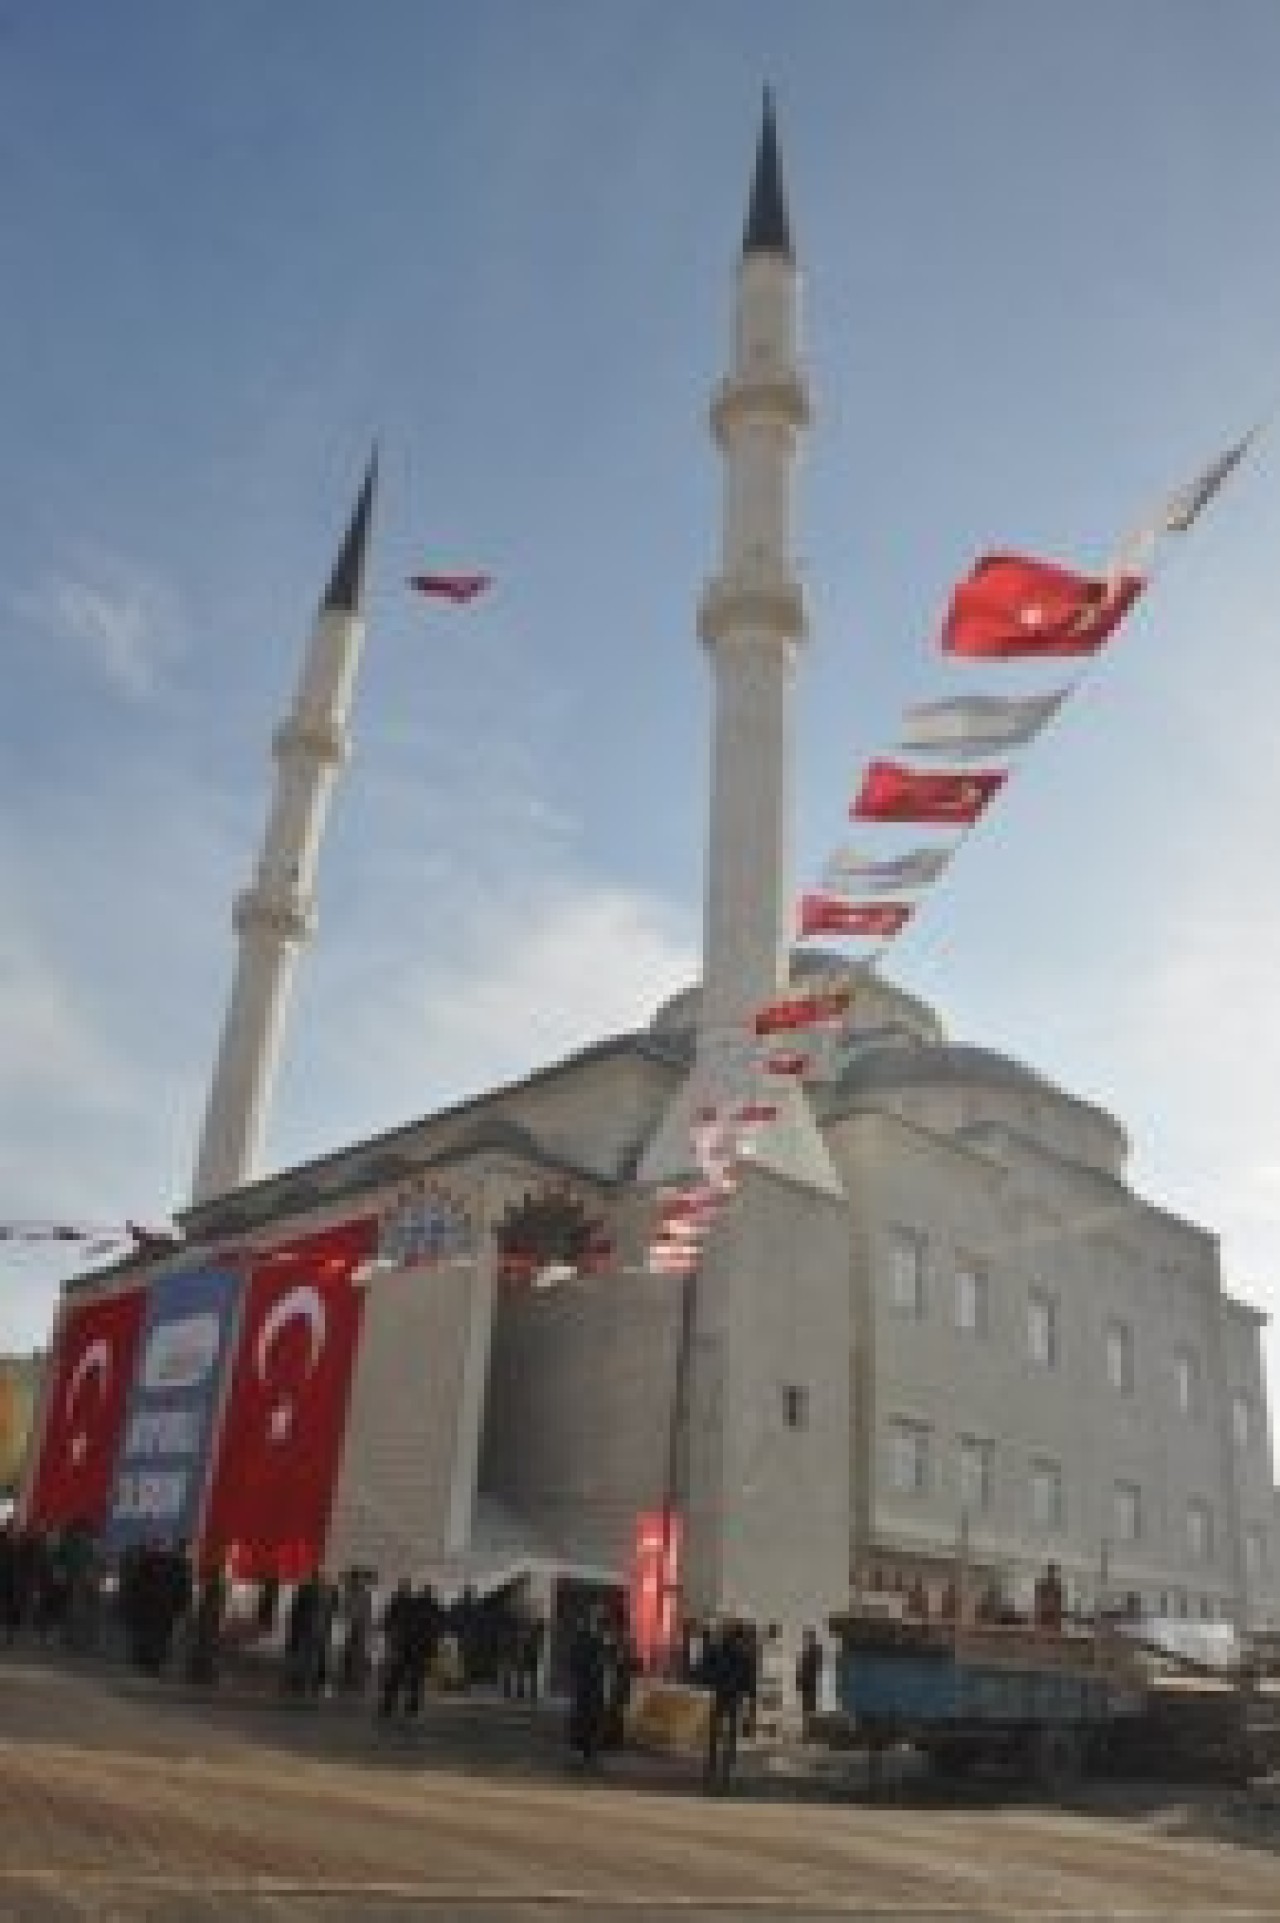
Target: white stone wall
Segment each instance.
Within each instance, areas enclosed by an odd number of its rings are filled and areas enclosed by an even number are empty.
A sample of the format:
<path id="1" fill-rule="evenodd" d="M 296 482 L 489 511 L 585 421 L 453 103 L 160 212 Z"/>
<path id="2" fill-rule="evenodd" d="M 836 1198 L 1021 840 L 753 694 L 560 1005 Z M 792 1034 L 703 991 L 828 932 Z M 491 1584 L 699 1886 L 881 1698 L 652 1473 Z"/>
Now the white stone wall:
<path id="1" fill-rule="evenodd" d="M 477 1338 L 476 1319 L 487 1315 L 486 1282 L 474 1262 L 393 1271 L 376 1276 L 367 1288 L 360 1345 L 348 1414 L 347 1434 L 326 1549 L 327 1564 L 336 1571 L 357 1562 L 377 1568 L 384 1579 L 423 1571 L 461 1543 L 449 1540 L 458 1502 L 458 1479 L 475 1447 L 467 1432 L 476 1419 L 465 1394 L 468 1352 Z"/>
<path id="2" fill-rule="evenodd" d="M 738 1192 L 708 1246 L 699 1300 L 691 1525 L 698 1539 L 689 1572 L 692 1607 L 741 1609 L 762 1622 L 779 1622 L 788 1646 L 847 1599 L 849 1556 L 850 1317 L 848 1227 L 843 1199 L 746 1165 Z"/>
<path id="3" fill-rule="evenodd" d="M 630 1564 L 635 1516 L 660 1505 L 665 1491 L 680 1306 L 680 1283 L 672 1278 L 633 1273 L 577 1281 L 549 1290 L 504 1289 L 495 1320 L 480 1461 L 480 1491 L 531 1523 L 538 1536 L 574 1562 L 588 1561 L 625 1575 Z"/>
<path id="4" fill-rule="evenodd" d="M 1235 1608 L 1240 1549 L 1217 1354 L 1221 1293 L 1213 1240 L 1111 1185 L 1050 1160 L 985 1157 L 890 1118 L 865 1115 L 838 1125 L 829 1139 L 849 1193 L 855 1232 L 855 1329 L 863 1394 L 875 1406 L 860 1411 L 865 1492 L 854 1492 L 855 1524 L 862 1501 L 866 1554 L 951 1554 L 960 1522 L 959 1454 L 962 1437 L 992 1444 L 991 1507 L 970 1517 L 971 1553 L 1026 1583 L 1051 1555 L 1082 1594 L 1093 1595 L 1105 1548 L 1112 1590 L 1139 1590 L 1147 1607 L 1228 1615 Z M 904 1314 L 891 1300 L 892 1239 L 898 1229 L 919 1234 L 924 1247 L 924 1297 L 921 1315 Z M 924 1489 L 907 1492 L 892 1486 L 893 1425 L 918 1424 L 927 1437 L 928 1471 Z M 956 1269 L 962 1260 L 978 1266 L 988 1278 L 985 1334 L 956 1327 Z M 1057 1351 L 1053 1367 L 1039 1366 L 1028 1354 L 1028 1296 L 1036 1288 L 1056 1305 Z M 1031 1514 L 1030 1481 L 1036 1465 L 1060 1467 L 1065 1510 L 1059 1527 L 1038 1528 Z M 1200 1358 L 1201 1405 L 1186 1415 L 1178 1409 L 1174 1354 L 1181 1346 Z M 1129 1331 L 1132 1385 L 1120 1391 L 1108 1380 L 1107 1330 L 1113 1323 Z M 1139 1535 L 1132 1543 L 1118 1538 L 1116 1484 L 1139 1491 Z M 1203 1502 L 1211 1518 L 1211 1547 L 1201 1561 L 1191 1551 L 1186 1508 Z M 1259 1440 L 1249 1500 L 1259 1513 L 1266 1499 L 1267 1444 Z"/>

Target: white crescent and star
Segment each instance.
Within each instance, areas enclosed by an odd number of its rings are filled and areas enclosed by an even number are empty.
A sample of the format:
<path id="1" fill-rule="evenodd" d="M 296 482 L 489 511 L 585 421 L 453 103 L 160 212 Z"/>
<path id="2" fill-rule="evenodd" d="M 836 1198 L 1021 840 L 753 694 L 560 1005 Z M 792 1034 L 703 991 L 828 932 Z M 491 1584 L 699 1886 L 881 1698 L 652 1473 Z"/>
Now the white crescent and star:
<path id="1" fill-rule="evenodd" d="M 306 1373 L 314 1371 L 324 1347 L 327 1332 L 324 1302 L 319 1292 L 312 1284 L 300 1284 L 288 1290 L 273 1305 L 261 1324 L 255 1348 L 255 1362 L 259 1380 L 264 1386 L 268 1384 L 270 1355 L 275 1342 L 288 1324 L 296 1320 L 304 1321 L 308 1324 L 310 1342 Z M 286 1394 L 273 1407 L 268 1418 L 267 1437 L 269 1442 L 277 1444 L 287 1442 L 292 1428 L 294 1408 L 290 1397 Z"/>
<path id="2" fill-rule="evenodd" d="M 81 1388 L 91 1374 L 97 1377 L 99 1399 L 104 1398 L 110 1381 L 111 1361 L 111 1349 L 106 1337 L 98 1337 L 89 1342 L 79 1357 L 69 1378 L 64 1406 L 64 1414 L 68 1423 L 72 1420 Z M 83 1427 L 76 1431 L 69 1444 L 69 1452 L 72 1463 L 78 1468 L 83 1461 L 88 1447 L 87 1434 Z"/>

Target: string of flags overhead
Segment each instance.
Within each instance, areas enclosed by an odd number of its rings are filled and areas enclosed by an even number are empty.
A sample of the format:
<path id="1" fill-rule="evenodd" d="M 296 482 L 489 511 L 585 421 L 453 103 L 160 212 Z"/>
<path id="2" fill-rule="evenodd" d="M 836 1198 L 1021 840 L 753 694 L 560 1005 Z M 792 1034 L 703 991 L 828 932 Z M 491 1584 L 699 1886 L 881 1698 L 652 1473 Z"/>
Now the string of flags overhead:
<path id="1" fill-rule="evenodd" d="M 34 1220 L 0 1221 L 0 1241 L 35 1247 L 54 1244 L 75 1246 L 83 1257 L 89 1258 L 136 1253 L 153 1254 L 177 1245 L 178 1239 L 172 1231 L 146 1228 L 132 1222 L 109 1226 L 78 1224 Z"/>
<path id="2" fill-rule="evenodd" d="M 801 892 L 796 909 L 797 939 L 849 940 L 862 950 L 816 992 L 777 999 L 755 1010 L 737 1062 L 695 1117 L 690 1136 L 697 1177 L 660 1190 L 647 1254 L 650 1268 L 688 1276 L 696 1267 L 705 1235 L 736 1186 L 735 1166 L 781 1109 L 769 1096 L 769 1083 L 811 1072 L 825 1031 L 842 1026 L 857 973 L 875 963 L 916 913 L 922 893 L 943 875 L 961 844 L 1008 782 L 1014 759 L 1050 724 L 1153 578 L 1164 537 L 1186 534 L 1256 442 L 1266 422 L 1261 421 L 1162 502 L 1120 545 L 1101 573 L 1088 573 L 1031 556 L 998 551 L 981 556 L 951 591 L 938 638 L 939 651 L 955 663 L 1071 663 L 1072 678 L 1039 693 L 951 695 L 909 706 L 891 754 L 870 760 L 847 812 L 851 820 L 877 827 L 951 830 L 950 838 L 884 854 L 845 845 L 832 850 L 816 886 Z"/>

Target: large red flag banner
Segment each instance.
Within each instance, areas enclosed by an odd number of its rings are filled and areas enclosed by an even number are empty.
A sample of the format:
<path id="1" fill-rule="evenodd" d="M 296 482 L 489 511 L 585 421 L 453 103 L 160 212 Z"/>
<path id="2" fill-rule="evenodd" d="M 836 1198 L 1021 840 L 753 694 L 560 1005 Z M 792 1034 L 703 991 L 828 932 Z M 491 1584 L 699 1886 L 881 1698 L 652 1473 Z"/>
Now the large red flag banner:
<path id="1" fill-rule="evenodd" d="M 105 1520 L 146 1298 L 144 1288 L 136 1287 L 71 1307 L 63 1321 L 48 1399 L 43 1440 L 27 1506 L 27 1518 L 35 1527 L 49 1529 L 81 1521 L 96 1530 Z"/>
<path id="2" fill-rule="evenodd" d="M 1005 781 L 1005 770 L 931 772 L 913 769 L 894 762 L 877 760 L 870 762 L 850 814 L 853 818 L 894 822 L 966 825 L 973 823 Z"/>
<path id="3" fill-rule="evenodd" d="M 339 1463 L 362 1314 L 362 1292 L 352 1281 L 356 1267 L 375 1251 L 377 1223 L 371 1218 L 344 1224 L 284 1246 L 258 1261 L 252 1272 L 201 1539 L 205 1561 L 230 1555 L 236 1576 L 260 1580 L 273 1574 L 290 1581 L 312 1570 L 321 1561 Z"/>
<path id="4" fill-rule="evenodd" d="M 941 644 L 943 652 L 966 657 L 1007 658 L 1086 655 L 1095 652 L 1119 624 L 1145 585 L 1140 575 L 1122 574 L 1113 580 L 1080 574 L 1047 562 L 1011 555 L 991 555 L 980 558 L 954 591 L 943 625 Z"/>
<path id="5" fill-rule="evenodd" d="M 891 938 L 899 932 L 912 912 L 911 904 L 892 902 L 854 902 L 839 896 L 809 892 L 803 896 L 800 904 L 798 930 L 800 939 L 819 934 Z"/>

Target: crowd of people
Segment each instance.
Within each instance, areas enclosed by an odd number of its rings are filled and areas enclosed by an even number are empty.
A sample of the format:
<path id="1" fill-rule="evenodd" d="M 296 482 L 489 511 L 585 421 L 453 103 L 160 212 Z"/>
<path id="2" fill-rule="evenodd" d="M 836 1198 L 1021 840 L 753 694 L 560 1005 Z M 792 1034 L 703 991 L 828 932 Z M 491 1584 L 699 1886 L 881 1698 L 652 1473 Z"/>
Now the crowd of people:
<path id="1" fill-rule="evenodd" d="M 272 1577 L 258 1583 L 248 1612 L 226 1565 L 215 1560 L 198 1566 L 186 1543 L 137 1545 L 110 1567 L 92 1531 L 74 1526 L 48 1535 L 9 1523 L 0 1524 L 0 1631 L 11 1645 L 23 1632 L 82 1651 L 119 1652 L 129 1664 L 155 1677 L 175 1670 L 197 1685 L 215 1685 L 231 1650 L 259 1659 L 270 1651 L 283 1692 L 300 1700 L 372 1694 L 379 1722 L 420 1716 L 428 1679 L 445 1688 L 488 1682 L 510 1699 L 534 1703 L 547 1689 L 548 1626 L 527 1592 L 519 1590 L 482 1601 L 467 1587 L 447 1602 L 430 1584 L 399 1580 L 379 1608 L 376 1572 L 351 1568 L 336 1582 L 318 1568 L 286 1587 Z M 588 1765 L 623 1742 L 629 1703 L 640 1667 L 621 1597 L 583 1607 L 566 1638 L 567 1744 Z M 688 1628 L 675 1668 L 675 1678 L 704 1692 L 707 1781 L 715 1789 L 731 1781 L 741 1736 L 751 1733 L 758 1713 L 762 1650 L 756 1628 L 741 1620 L 722 1620 Z M 817 1706 L 822 1672 L 822 1646 L 809 1630 L 796 1665 L 795 1686 L 807 1727 Z"/>

